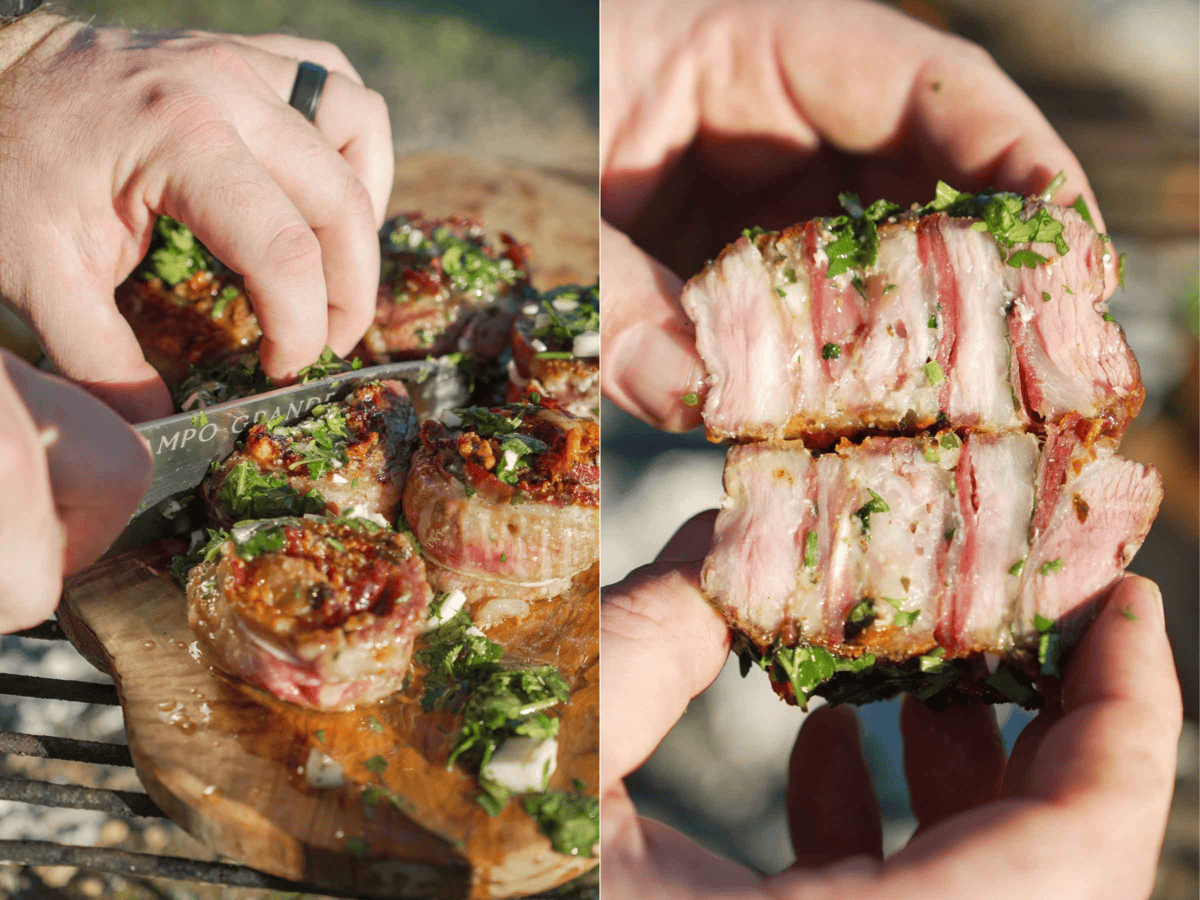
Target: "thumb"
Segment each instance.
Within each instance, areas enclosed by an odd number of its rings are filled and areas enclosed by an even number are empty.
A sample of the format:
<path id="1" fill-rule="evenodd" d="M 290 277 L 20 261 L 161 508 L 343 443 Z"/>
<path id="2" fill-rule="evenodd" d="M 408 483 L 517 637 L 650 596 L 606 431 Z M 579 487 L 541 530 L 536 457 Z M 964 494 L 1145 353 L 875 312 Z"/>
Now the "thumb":
<path id="1" fill-rule="evenodd" d="M 66 266 L 52 278 L 41 278 L 18 305 L 24 310 L 56 370 L 105 402 L 127 420 L 136 422 L 165 416 L 173 412 L 170 395 L 160 375 L 145 359 L 129 324 L 117 310 L 111 290 L 80 272 L 82 265 Z"/>
<path id="2" fill-rule="evenodd" d="M 712 513 L 704 513 L 683 526 L 663 554 L 675 559 L 687 554 L 693 561 L 679 562 L 664 558 L 631 574 L 624 580 L 604 590 L 601 613 L 601 639 L 604 650 L 601 656 L 601 718 L 603 729 L 601 748 L 601 784 L 607 789 L 642 764 L 683 713 L 688 703 L 717 677 L 729 653 L 729 631 L 718 613 L 705 600 L 700 589 L 701 559 L 711 540 Z M 698 533 L 706 530 L 708 535 L 698 539 Z"/>
<path id="3" fill-rule="evenodd" d="M 703 388 L 704 366 L 695 348 L 693 328 L 678 302 L 683 282 L 673 273 L 643 252 L 624 234 L 602 222 L 601 235 L 601 323 L 604 360 L 601 373 L 603 393 L 624 410 L 657 427 L 673 431 L 687 430 L 700 424 L 700 406 L 686 404 L 682 398 Z"/>

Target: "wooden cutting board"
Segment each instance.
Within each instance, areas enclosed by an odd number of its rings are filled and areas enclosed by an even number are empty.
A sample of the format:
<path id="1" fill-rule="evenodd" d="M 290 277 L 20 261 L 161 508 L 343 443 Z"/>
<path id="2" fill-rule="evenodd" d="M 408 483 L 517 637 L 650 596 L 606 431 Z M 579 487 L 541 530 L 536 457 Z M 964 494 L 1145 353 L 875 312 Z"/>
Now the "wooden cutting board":
<path id="1" fill-rule="evenodd" d="M 559 856 L 516 800 L 492 818 L 474 800 L 479 788 L 471 775 L 445 765 L 459 724 L 453 714 L 420 710 L 420 668 L 406 691 L 360 710 L 325 714 L 297 708 L 223 676 L 201 653 L 188 626 L 184 594 L 167 573 L 174 542 L 165 541 L 97 564 L 68 580 L 58 618 L 75 646 L 117 682 L 133 762 L 149 796 L 179 825 L 221 855 L 276 875 L 324 888 L 382 897 L 423 898 L 494 898 L 537 893 L 591 869 L 596 860 Z M 488 634 L 505 646 L 507 659 L 557 665 L 573 691 L 560 724 L 558 767 L 550 786 L 563 791 L 580 778 L 593 796 L 598 791 L 598 566 L 593 566 L 561 597 L 534 605 L 527 617 L 500 624 Z M 334 760 L 343 771 L 343 784 L 329 788 L 311 787 L 305 770 L 314 749 Z"/>

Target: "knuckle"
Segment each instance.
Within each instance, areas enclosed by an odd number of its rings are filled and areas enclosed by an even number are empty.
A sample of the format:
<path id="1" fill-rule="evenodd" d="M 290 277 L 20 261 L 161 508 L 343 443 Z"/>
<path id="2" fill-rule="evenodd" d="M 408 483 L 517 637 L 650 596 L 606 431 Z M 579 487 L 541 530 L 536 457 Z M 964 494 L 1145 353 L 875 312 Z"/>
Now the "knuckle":
<path id="1" fill-rule="evenodd" d="M 346 178 L 341 200 L 342 207 L 353 220 L 366 223 L 366 227 L 373 231 L 374 214 L 372 197 L 368 189 L 356 175 L 350 174 Z"/>
<path id="2" fill-rule="evenodd" d="M 329 41 L 319 40 L 314 42 L 314 49 L 327 68 L 334 69 L 353 69 L 348 59 L 339 46 Z"/>
<path id="3" fill-rule="evenodd" d="M 253 68 L 245 59 L 234 44 L 220 39 L 212 39 L 195 42 L 192 49 L 204 66 L 212 70 L 224 73 L 232 73 L 243 76 L 253 73 Z"/>
<path id="4" fill-rule="evenodd" d="M 387 102 L 381 93 L 373 89 L 362 88 L 362 101 L 366 118 L 382 126 L 390 132 L 390 120 Z"/>
<path id="5" fill-rule="evenodd" d="M 314 232 L 305 223 L 291 223 L 277 230 L 267 245 L 265 256 L 267 267 L 279 267 L 286 270 L 297 269 L 308 269 L 320 266 L 321 252 L 320 242 Z"/>

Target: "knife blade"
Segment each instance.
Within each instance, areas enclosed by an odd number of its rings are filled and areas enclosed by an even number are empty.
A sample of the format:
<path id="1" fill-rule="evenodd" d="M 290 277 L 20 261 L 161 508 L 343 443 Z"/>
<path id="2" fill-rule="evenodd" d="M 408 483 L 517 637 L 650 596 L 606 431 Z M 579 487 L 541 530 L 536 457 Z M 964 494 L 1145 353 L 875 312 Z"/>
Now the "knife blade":
<path id="1" fill-rule="evenodd" d="M 239 437 L 253 424 L 279 419 L 282 424 L 291 424 L 319 405 L 339 399 L 362 383 L 384 379 L 423 380 L 442 364 L 434 360 L 396 363 L 354 370 L 248 397 L 234 400 L 198 411 L 184 413 L 136 425 L 136 430 L 148 441 L 154 457 L 152 481 L 134 516 L 178 493 L 198 487 L 214 461 L 222 459 L 231 454 Z"/>

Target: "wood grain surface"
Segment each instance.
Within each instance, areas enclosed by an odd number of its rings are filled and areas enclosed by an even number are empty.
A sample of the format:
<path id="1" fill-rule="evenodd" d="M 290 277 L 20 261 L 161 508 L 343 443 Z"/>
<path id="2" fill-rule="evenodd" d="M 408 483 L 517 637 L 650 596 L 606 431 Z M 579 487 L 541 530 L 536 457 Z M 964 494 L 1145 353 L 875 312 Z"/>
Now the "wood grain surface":
<path id="1" fill-rule="evenodd" d="M 474 801 L 479 788 L 471 774 L 445 765 L 460 723 L 452 713 L 421 711 L 422 672 L 417 666 L 408 688 L 379 703 L 348 712 L 320 713 L 295 707 L 227 678 L 202 655 L 188 626 L 185 597 L 166 572 L 173 547 L 166 541 L 98 563 L 67 581 L 59 617 L 67 634 L 85 655 L 114 678 L 121 699 L 133 762 L 148 793 L 178 825 L 222 855 L 270 873 L 329 889 L 359 891 L 363 896 L 418 898 L 496 898 L 542 892 L 587 870 L 596 861 L 557 855 L 518 802 L 512 801 L 494 818 Z M 529 664 L 554 663 L 571 685 L 572 698 L 561 716 L 558 762 L 550 787 L 562 790 L 578 777 L 594 796 L 598 788 L 598 568 L 594 566 L 563 596 L 534 605 L 528 616 L 499 625 L 488 635 L 506 646 L 506 659 Z M 311 787 L 305 768 L 314 749 L 337 762 L 344 782 L 335 788 Z"/>

